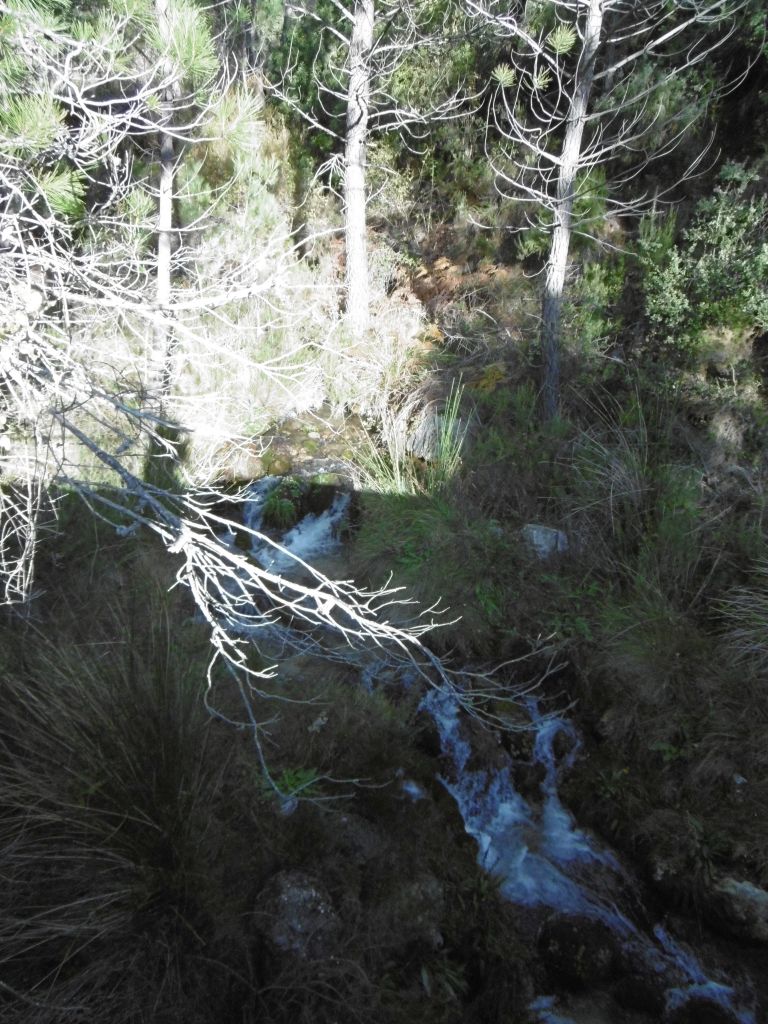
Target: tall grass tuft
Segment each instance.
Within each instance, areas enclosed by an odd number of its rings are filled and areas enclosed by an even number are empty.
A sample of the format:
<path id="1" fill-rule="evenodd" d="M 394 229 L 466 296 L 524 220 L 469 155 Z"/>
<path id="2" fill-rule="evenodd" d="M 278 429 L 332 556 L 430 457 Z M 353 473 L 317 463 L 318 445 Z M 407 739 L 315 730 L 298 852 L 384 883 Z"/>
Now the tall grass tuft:
<path id="1" fill-rule="evenodd" d="M 720 606 L 720 610 L 726 625 L 724 640 L 731 654 L 738 663 L 749 665 L 759 674 L 768 673 L 768 563 L 764 562 L 757 567 L 751 585 L 733 588 L 727 593 Z"/>
<path id="2" fill-rule="evenodd" d="M 2 684 L 3 717 L 0 728 L 0 966 L 4 1021 L 59 1022 L 64 1019 L 101 1020 L 116 1024 L 141 1021 L 203 1021 L 216 1019 L 210 993 L 228 993 L 235 964 L 224 965 L 215 954 L 215 930 L 231 898 L 217 886 L 217 851 L 222 840 L 221 793 L 226 760 L 211 745 L 209 722 L 201 700 L 205 675 L 178 625 L 174 629 L 164 609 L 156 606 L 140 617 L 125 607 L 115 609 L 113 628 L 89 643 L 63 645 L 37 638 L 37 647 Z"/>
<path id="3" fill-rule="evenodd" d="M 409 402 L 398 414 L 385 409 L 381 418 L 378 439 L 370 438 L 367 450 L 363 451 L 357 471 L 362 488 L 379 494 L 437 496 L 443 492 L 458 474 L 462 463 L 462 453 L 467 433 L 467 422 L 462 419 L 460 409 L 464 391 L 463 384 L 452 381 L 442 412 L 435 417 L 433 442 L 429 459 L 421 461 L 409 453 L 408 435 L 410 415 L 415 405 Z"/>

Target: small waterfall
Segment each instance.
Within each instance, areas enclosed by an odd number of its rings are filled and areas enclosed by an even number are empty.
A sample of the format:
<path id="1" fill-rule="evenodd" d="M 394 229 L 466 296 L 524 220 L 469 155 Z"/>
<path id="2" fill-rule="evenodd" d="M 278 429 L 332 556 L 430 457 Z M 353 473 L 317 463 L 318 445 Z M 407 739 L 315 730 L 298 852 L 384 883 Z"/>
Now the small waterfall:
<path id="1" fill-rule="evenodd" d="M 459 705 L 449 693 L 430 691 L 420 705 L 433 718 L 439 734 L 442 752 L 452 767 L 452 776 L 439 779 L 455 799 L 467 832 L 477 841 L 479 864 L 500 881 L 500 891 L 511 903 L 602 922 L 617 937 L 628 957 L 665 982 L 665 1011 L 667 1015 L 696 997 L 726 1009 L 739 1024 L 756 1024 L 754 1012 L 740 1004 L 735 990 L 727 984 L 709 979 L 694 955 L 675 942 L 660 925 L 647 935 L 618 907 L 614 896 L 627 878 L 615 854 L 579 828 L 559 798 L 557 785 L 559 772 L 554 739 L 562 736 L 567 749 L 561 767 L 570 767 L 578 754 L 580 742 L 573 726 L 559 717 L 541 714 L 535 700 L 527 701 L 535 736 L 532 759 L 544 769 L 540 804 L 532 805 L 515 790 L 509 766 L 490 771 L 470 768 L 472 748 L 462 733 Z M 569 1024 L 568 1019 L 556 1014 L 552 997 L 543 997 L 530 1006 L 543 1024 Z"/>
<path id="2" fill-rule="evenodd" d="M 339 491 L 328 508 L 319 514 L 310 513 L 305 516 L 276 543 L 257 537 L 251 538 L 251 553 L 267 571 L 279 575 L 284 574 L 296 567 L 296 558 L 307 562 L 326 555 L 339 548 L 338 529 L 348 510 L 351 495 L 347 492 Z M 244 505 L 243 522 L 246 527 L 256 532 L 261 532 L 265 505 L 272 491 L 279 485 L 281 478 L 268 475 L 249 487 L 248 497 Z"/>

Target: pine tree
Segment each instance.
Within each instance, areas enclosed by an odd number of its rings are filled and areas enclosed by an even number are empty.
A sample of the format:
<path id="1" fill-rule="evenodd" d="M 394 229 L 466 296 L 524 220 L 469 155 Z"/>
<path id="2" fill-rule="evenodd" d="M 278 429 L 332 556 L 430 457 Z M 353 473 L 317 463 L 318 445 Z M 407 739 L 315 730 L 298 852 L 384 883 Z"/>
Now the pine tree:
<path id="1" fill-rule="evenodd" d="M 667 157 L 678 147 L 697 118 L 716 98 L 723 86 L 709 79 L 702 93 L 694 77 L 702 65 L 732 34 L 734 16 L 745 4 L 739 0 L 692 0 L 680 5 L 661 0 L 562 0 L 501 6 L 493 0 L 469 0 L 469 12 L 506 44 L 510 56 L 494 70 L 495 95 L 491 110 L 492 131 L 504 141 L 503 155 L 493 163 L 499 190 L 530 205 L 529 220 L 550 233 L 550 244 L 544 271 L 541 324 L 543 414 L 551 419 L 559 404 L 562 313 L 572 235 L 580 228 L 575 206 L 593 190 L 599 168 L 609 168 L 607 215 L 639 214 L 659 198 L 652 195 L 631 195 L 634 184 L 652 160 Z M 672 88 L 692 80 L 690 95 L 675 99 Z M 678 185 L 700 163 L 700 152 L 678 178 Z"/>

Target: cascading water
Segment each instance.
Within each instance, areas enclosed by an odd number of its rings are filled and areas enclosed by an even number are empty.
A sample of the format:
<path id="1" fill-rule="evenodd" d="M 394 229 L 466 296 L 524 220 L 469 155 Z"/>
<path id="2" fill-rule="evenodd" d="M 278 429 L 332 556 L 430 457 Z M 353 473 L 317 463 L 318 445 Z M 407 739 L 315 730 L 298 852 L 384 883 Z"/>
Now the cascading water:
<path id="1" fill-rule="evenodd" d="M 544 770 L 541 805 L 532 807 L 514 788 L 510 767 L 492 771 L 469 768 L 472 747 L 462 733 L 458 702 L 449 694 L 433 690 L 423 699 L 421 707 L 431 716 L 439 732 L 442 752 L 452 767 L 452 778 L 441 777 L 442 783 L 455 799 L 466 829 L 478 844 L 478 859 L 481 866 L 500 881 L 500 892 L 513 903 L 525 907 L 549 908 L 557 913 L 600 922 L 612 931 L 630 957 L 670 984 L 665 986 L 665 1011 L 666 1015 L 698 998 L 728 1011 L 738 1024 L 757 1024 L 753 1011 L 741 1003 L 733 987 L 709 978 L 694 956 L 674 941 L 660 925 L 647 935 L 618 908 L 612 894 L 621 887 L 623 871 L 614 853 L 596 844 L 575 822 L 558 797 L 555 738 L 562 734 L 570 744 L 562 764 L 570 766 L 578 753 L 579 743 L 573 726 L 559 717 L 541 714 L 535 700 L 527 701 L 535 736 L 533 758 Z M 569 1024 L 569 1019 L 554 1012 L 552 998 L 543 997 L 530 1006 L 542 1024 Z"/>
<path id="2" fill-rule="evenodd" d="M 615 855 L 579 828 L 558 797 L 558 773 L 574 763 L 581 745 L 574 726 L 560 717 L 541 714 L 536 700 L 526 701 L 534 732 L 533 761 L 543 768 L 540 803 L 529 802 L 515 789 L 510 766 L 492 770 L 471 768 L 472 748 L 463 731 L 460 704 L 451 693 L 435 689 L 425 696 L 420 706 L 431 716 L 438 730 L 442 752 L 451 772 L 439 779 L 455 800 L 468 833 L 478 844 L 478 863 L 500 882 L 500 891 L 512 904 L 598 922 L 616 936 L 629 960 L 643 966 L 664 988 L 664 1018 L 697 1000 L 724 1010 L 729 1019 L 740 1024 L 757 1024 L 754 1014 L 730 985 L 709 978 L 693 954 L 674 941 L 660 924 L 651 931 L 639 927 L 619 907 L 618 893 L 632 889 L 631 881 Z M 270 571 L 280 576 L 296 566 L 296 557 L 307 562 L 333 552 L 340 544 L 337 533 L 349 505 L 350 495 L 339 492 L 325 512 L 307 515 L 276 544 L 263 536 L 252 538 L 251 553 Z M 265 502 L 280 480 L 269 476 L 253 485 L 244 508 L 243 525 L 260 534 Z M 540 996 L 529 1007 L 533 1019 L 542 1024 L 573 1024 L 573 1019 L 558 1012 L 554 996 Z M 362 684 L 372 688 L 377 659 L 360 672 Z M 401 788 L 412 799 L 424 798 L 423 790 L 411 791 L 407 780 Z M 558 736 L 565 751 L 559 764 L 555 749 Z"/>
<path id="3" fill-rule="evenodd" d="M 347 512 L 351 494 L 339 490 L 328 508 L 318 514 L 310 513 L 304 517 L 280 539 L 279 546 L 262 537 L 253 537 L 251 543 L 251 554 L 269 571 L 278 575 L 286 573 L 296 566 L 296 558 L 306 562 L 326 555 L 339 546 L 338 529 Z M 245 526 L 257 533 L 262 530 L 264 507 L 270 495 L 281 480 L 277 477 L 265 477 L 250 487 L 248 499 L 244 505 L 243 521 Z"/>

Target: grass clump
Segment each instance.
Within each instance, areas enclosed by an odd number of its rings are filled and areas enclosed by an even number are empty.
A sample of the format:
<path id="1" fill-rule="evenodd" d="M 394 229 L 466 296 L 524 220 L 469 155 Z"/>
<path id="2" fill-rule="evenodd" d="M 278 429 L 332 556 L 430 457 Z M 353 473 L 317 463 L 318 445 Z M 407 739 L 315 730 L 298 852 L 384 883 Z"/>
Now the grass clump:
<path id="1" fill-rule="evenodd" d="M 368 448 L 363 452 L 358 469 L 363 489 L 376 493 L 398 495 L 423 495 L 436 496 L 447 490 L 460 471 L 469 422 L 460 414 L 464 387 L 453 380 L 440 412 L 428 407 L 420 425 L 418 438 L 409 433 L 409 413 L 413 411 L 411 402 L 398 414 L 384 412 L 377 437 L 370 438 Z M 413 454 L 416 448 L 421 454 Z"/>
<path id="2" fill-rule="evenodd" d="M 757 565 L 748 585 L 731 588 L 724 597 L 720 609 L 725 625 L 723 638 L 727 649 L 738 663 L 745 666 L 758 676 L 763 676 L 768 670 L 768 562 Z"/>
<path id="3" fill-rule="evenodd" d="M 6 982 L 17 997 L 6 1009 L 8 1020 L 28 1020 L 31 1004 L 37 1021 L 61 1021 L 62 1007 L 74 1007 L 85 1016 L 113 1021 L 214 1020 L 213 988 L 232 993 L 232 971 L 248 971 L 247 961 L 225 963 L 216 954 L 215 924 L 232 905 L 232 896 L 221 884 L 220 845 L 229 825 L 221 801 L 227 759 L 213 750 L 203 703 L 204 666 L 156 603 L 146 633 L 129 607 L 114 608 L 114 629 L 84 644 L 51 643 L 38 638 L 37 648 L 3 684 L 4 716 L 0 741 L 0 777 L 2 781 L 2 960 Z"/>

